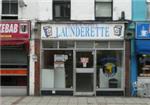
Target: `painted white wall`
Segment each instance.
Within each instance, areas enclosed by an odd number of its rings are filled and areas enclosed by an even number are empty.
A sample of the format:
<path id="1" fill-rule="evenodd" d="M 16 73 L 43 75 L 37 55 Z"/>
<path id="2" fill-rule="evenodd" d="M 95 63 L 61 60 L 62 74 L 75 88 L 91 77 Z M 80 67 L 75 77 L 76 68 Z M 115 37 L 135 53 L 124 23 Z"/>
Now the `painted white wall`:
<path id="1" fill-rule="evenodd" d="M 35 83 L 35 60 L 33 58 L 35 54 L 35 43 L 34 38 L 35 40 L 35 34 L 33 30 L 35 26 L 36 21 L 34 20 L 32 21 L 31 22 L 31 34 L 32 32 L 31 37 L 30 44 L 30 48 L 29 52 L 30 50 L 29 54 L 29 58 L 30 56 L 29 61 L 29 66 L 30 64 L 29 69 L 29 95 L 34 95 Z"/>
<path id="2" fill-rule="evenodd" d="M 130 20 L 132 19 L 132 0 L 113 0 L 113 20 L 118 20 L 121 16 L 121 12 L 124 11 L 125 13 L 125 19 Z"/>
<path id="3" fill-rule="evenodd" d="M 52 0 L 39 0 L 39 9 L 40 7 L 39 11 L 36 12 L 39 12 L 39 19 L 42 20 L 52 20 Z"/>
<path id="4" fill-rule="evenodd" d="M 1 21 L 1 17 L 2 7 L 2 0 L 0 0 L 0 19 Z"/>
<path id="5" fill-rule="evenodd" d="M 95 0 L 71 0 L 71 20 L 94 20 L 95 16 L 94 13 L 95 13 L 94 9 L 95 11 L 94 7 L 95 3 Z"/>
<path id="6" fill-rule="evenodd" d="M 35 20 L 33 19 L 38 19 L 39 13 L 39 1 L 41 0 L 23 0 L 27 6 L 25 7 L 20 7 L 19 5 L 19 7 L 18 11 L 19 9 L 18 14 L 18 19 L 22 19 L 33 20 L 31 19 Z"/>
<path id="7" fill-rule="evenodd" d="M 35 84 L 35 63 L 33 59 L 33 57 L 35 52 L 34 48 L 35 50 L 34 46 L 35 48 L 34 41 L 35 40 L 31 40 L 30 43 L 30 55 L 29 53 L 30 59 L 30 63 L 29 61 L 30 65 L 29 63 L 30 67 L 29 65 L 29 72 L 30 70 L 29 75 L 29 95 L 34 95 L 34 91 L 35 87 L 34 88 Z"/>
<path id="8" fill-rule="evenodd" d="M 27 4 L 27 7 L 24 7 L 20 8 L 19 6 L 19 14 L 18 12 L 19 19 L 26 19 L 30 20 L 34 19 L 43 20 L 52 20 L 52 0 L 24 0 L 25 4 Z M 71 0 L 71 20 L 94 20 L 95 16 L 95 0 Z M 123 11 L 125 11 L 125 15 L 126 19 L 127 19 L 131 20 L 131 15 L 132 11 L 131 10 L 132 0 L 113 0 L 113 20 L 118 20 L 120 18 L 122 10 Z M 2 8 L 0 8 L 0 13 L 1 15 L 1 10 Z M 0 1 L 0 7 L 1 7 L 1 1 L 1 0 Z"/>
<path id="9" fill-rule="evenodd" d="M 52 18 L 52 0 L 24 0 L 24 1 L 27 6 L 25 7 L 20 7 L 19 5 L 19 12 L 18 16 L 19 14 L 19 19 L 23 19 L 34 20 L 34 19 L 41 20 L 51 20 Z"/>

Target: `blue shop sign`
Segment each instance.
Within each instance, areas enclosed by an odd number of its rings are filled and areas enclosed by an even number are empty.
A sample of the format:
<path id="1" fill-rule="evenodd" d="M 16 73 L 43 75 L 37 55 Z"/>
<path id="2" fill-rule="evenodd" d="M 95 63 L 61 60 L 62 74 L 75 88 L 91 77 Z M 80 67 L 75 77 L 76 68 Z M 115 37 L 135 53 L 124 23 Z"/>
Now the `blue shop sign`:
<path id="1" fill-rule="evenodd" d="M 136 39 L 150 39 L 150 23 L 137 23 L 136 26 Z"/>

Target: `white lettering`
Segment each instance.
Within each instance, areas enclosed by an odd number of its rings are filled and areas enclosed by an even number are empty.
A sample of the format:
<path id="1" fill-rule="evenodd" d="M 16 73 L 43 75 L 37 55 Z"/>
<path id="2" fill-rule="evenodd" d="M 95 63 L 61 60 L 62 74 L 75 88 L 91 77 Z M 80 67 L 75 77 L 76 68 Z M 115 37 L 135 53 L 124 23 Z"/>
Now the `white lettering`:
<path id="1" fill-rule="evenodd" d="M 17 33 L 18 31 L 18 24 L 0 24 L 0 33 Z"/>

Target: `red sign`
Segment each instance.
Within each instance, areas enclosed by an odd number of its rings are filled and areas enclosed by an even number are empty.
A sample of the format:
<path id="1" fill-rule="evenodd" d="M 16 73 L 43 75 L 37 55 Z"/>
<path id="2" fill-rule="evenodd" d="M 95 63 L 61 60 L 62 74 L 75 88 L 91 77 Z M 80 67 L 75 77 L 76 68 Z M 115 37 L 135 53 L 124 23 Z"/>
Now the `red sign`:
<path id="1" fill-rule="evenodd" d="M 23 42 L 24 43 L 28 41 L 30 37 L 30 22 L 28 21 L 1 21 L 0 24 L 0 37 L 1 41 L 0 45 L 8 45 L 15 44 L 14 42 L 16 41 L 16 43 L 19 42 L 19 43 Z M 12 40 L 12 44 L 11 42 Z M 10 43 L 7 43 L 8 42 Z"/>

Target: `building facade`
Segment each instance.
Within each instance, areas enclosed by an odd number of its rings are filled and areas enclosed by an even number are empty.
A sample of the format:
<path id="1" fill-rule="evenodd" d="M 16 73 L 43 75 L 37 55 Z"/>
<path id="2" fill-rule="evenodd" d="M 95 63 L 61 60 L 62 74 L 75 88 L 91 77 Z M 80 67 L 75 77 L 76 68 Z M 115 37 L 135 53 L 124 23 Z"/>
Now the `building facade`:
<path id="1" fill-rule="evenodd" d="M 77 0 L 36 0 L 28 1 L 30 0 L 25 0 L 10 2 L 14 0 L 8 0 L 5 4 L 5 0 L 1 0 L 1 4 L 0 12 L 2 20 L 6 21 L 10 19 L 17 20 L 30 20 L 31 22 L 30 52 L 29 69 L 29 95 L 60 94 L 66 93 L 74 95 L 105 95 L 111 92 L 115 94 L 123 95 L 125 93 L 129 94 L 130 87 L 129 86 L 129 78 L 130 76 L 128 64 L 129 60 L 127 56 L 129 56 L 129 43 L 124 39 L 126 27 L 126 20 L 131 20 L 131 0 L 122 1 L 120 0 L 85 0 L 81 1 Z M 3 10 L 10 4 L 14 4 L 17 6 L 9 6 L 8 12 Z M 12 8 L 16 10 L 10 11 L 13 9 Z M 118 35 L 117 37 L 116 32 Z"/>
<path id="2" fill-rule="evenodd" d="M 149 68 L 150 62 L 149 63 L 150 56 L 150 42 L 149 38 L 150 30 L 149 32 L 150 26 L 150 21 L 149 23 L 150 17 L 150 1 L 148 0 L 137 0 L 139 1 L 133 0 L 132 2 L 133 6 L 132 15 L 132 19 L 134 23 L 134 29 L 133 27 L 134 32 L 134 36 L 131 40 L 131 47 L 132 45 L 131 54 L 131 83 L 135 82 L 136 80 L 138 83 L 139 84 L 143 84 L 146 86 L 144 87 L 146 91 L 142 93 L 138 92 L 138 95 L 150 96 L 149 86 L 150 80 L 149 76 L 150 72 L 149 73 L 150 67 Z M 134 95 L 136 94 L 131 94 Z M 133 92 L 133 89 L 132 90 Z"/>

